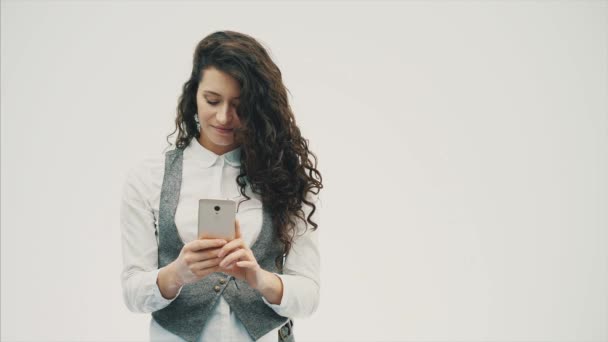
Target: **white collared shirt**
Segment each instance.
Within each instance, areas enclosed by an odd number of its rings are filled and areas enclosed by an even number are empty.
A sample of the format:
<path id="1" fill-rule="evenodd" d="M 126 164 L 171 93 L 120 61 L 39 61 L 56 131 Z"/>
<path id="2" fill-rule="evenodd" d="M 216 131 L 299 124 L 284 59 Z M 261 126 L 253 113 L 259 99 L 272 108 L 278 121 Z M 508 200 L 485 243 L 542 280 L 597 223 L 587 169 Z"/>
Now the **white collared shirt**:
<path id="1" fill-rule="evenodd" d="M 122 241 L 123 267 L 121 277 L 124 302 L 130 311 L 140 313 L 150 313 L 168 306 L 181 292 L 171 299 L 164 299 L 156 283 L 158 275 L 158 219 L 161 187 L 163 182 L 165 158 L 164 153 L 140 161 L 129 172 L 123 187 L 120 214 Z M 174 223 L 183 242 L 187 243 L 197 238 L 198 200 L 204 198 L 231 199 L 242 199 L 236 181 L 240 166 L 240 147 L 220 156 L 206 149 L 194 138 L 184 151 L 183 158 L 182 182 Z M 280 304 L 272 305 L 263 297 L 263 301 L 279 315 L 290 318 L 307 317 L 315 312 L 319 303 L 320 287 L 320 258 L 318 244 L 318 230 L 312 231 L 311 226 L 304 232 L 304 223 L 298 220 L 298 232 L 285 263 L 283 274 L 277 274 L 283 282 L 283 296 Z M 252 341 L 245 328 L 224 299 L 220 297 L 212 314 L 202 330 L 200 341 Z M 262 221 L 262 203 L 258 195 L 252 193 L 248 186 L 245 193 L 252 199 L 241 203 L 237 213 L 244 241 L 251 247 L 261 231 Z M 182 341 L 184 340 L 163 328 L 151 317 L 150 326 L 150 341 Z M 261 337 L 258 341 L 278 341 L 278 328 Z M 320 222 L 320 202 L 315 195 L 310 195 L 317 208 L 312 218 L 316 223 Z M 305 215 L 309 214 L 310 208 L 303 204 Z"/>

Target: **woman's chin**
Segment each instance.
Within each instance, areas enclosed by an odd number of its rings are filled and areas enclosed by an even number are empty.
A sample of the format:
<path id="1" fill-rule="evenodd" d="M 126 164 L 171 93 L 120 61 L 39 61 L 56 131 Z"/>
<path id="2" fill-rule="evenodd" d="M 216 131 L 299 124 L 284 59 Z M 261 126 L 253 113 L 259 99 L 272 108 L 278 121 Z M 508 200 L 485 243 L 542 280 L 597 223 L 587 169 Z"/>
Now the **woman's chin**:
<path id="1" fill-rule="evenodd" d="M 216 145 L 224 147 L 226 147 L 234 144 L 234 139 L 215 139 L 211 141 Z"/>

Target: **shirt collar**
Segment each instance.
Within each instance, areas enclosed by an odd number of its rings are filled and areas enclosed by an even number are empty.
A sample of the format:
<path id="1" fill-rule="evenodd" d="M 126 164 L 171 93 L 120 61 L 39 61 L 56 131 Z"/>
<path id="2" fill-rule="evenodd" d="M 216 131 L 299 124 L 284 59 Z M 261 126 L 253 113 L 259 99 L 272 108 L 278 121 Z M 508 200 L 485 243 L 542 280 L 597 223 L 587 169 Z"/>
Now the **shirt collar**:
<path id="1" fill-rule="evenodd" d="M 228 164 L 233 165 L 231 166 L 239 167 L 241 163 L 240 164 L 241 150 L 242 150 L 241 146 L 238 146 L 238 147 L 228 152 L 223 155 Z"/>
<path id="2" fill-rule="evenodd" d="M 236 167 L 240 166 L 241 145 L 238 147 L 222 155 L 218 155 L 204 147 L 200 143 L 196 138 L 192 138 L 189 144 L 184 151 L 184 156 L 189 159 L 191 158 L 200 161 L 204 167 L 210 167 L 215 164 L 218 159 L 222 158 L 229 164 Z"/>

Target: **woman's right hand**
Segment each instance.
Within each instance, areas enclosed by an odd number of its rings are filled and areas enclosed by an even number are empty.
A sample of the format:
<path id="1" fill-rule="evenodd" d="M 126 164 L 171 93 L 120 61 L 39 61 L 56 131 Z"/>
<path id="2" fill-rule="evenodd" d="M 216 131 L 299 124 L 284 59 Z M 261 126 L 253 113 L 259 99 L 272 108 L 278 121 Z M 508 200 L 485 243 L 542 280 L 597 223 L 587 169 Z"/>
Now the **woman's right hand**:
<path id="1" fill-rule="evenodd" d="M 201 238 L 185 244 L 176 260 L 172 262 L 174 271 L 175 280 L 180 287 L 187 284 L 196 282 L 210 274 L 219 271 L 219 264 L 221 260 L 218 256 L 221 247 L 225 245 L 228 241 L 221 239 L 213 239 Z"/>

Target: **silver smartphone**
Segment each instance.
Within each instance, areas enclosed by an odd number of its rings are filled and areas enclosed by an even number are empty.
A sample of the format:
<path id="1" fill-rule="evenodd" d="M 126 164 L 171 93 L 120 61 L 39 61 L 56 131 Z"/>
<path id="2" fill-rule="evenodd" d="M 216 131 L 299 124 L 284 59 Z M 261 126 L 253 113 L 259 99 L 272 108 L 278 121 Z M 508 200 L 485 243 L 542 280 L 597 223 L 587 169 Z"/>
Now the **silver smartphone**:
<path id="1" fill-rule="evenodd" d="M 235 238 L 235 228 L 236 202 L 231 200 L 211 199 L 199 199 L 198 220 L 198 238 L 217 238 L 231 240 Z"/>

